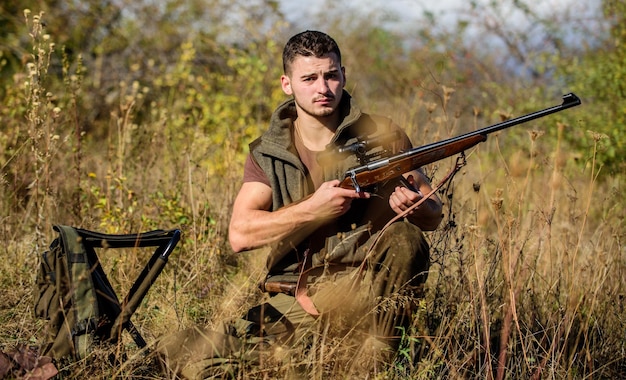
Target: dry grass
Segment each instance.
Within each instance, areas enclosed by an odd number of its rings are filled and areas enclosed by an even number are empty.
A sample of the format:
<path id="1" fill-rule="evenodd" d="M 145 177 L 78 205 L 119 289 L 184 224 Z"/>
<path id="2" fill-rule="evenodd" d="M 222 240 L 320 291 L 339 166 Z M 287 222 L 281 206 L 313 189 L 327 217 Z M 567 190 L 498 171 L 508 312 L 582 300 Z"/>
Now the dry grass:
<path id="1" fill-rule="evenodd" d="M 626 364 L 621 353 L 624 347 L 624 289 L 623 210 L 619 179 L 597 182 L 593 166 L 581 171 L 558 147 L 550 150 L 531 134 L 525 152 L 505 154 L 504 143 L 496 138 L 469 155 L 468 164 L 444 190 L 446 217 L 440 230 L 431 233 L 433 267 L 427 285 L 427 295 L 415 317 L 412 328 L 406 334 L 396 364 L 379 376 L 390 378 L 602 378 L 623 376 Z M 149 343 L 164 334 L 197 324 L 210 326 L 224 319 L 234 318 L 263 297 L 256 287 L 263 256 L 232 255 L 225 244 L 225 218 L 213 223 L 192 214 L 190 225 L 183 225 L 184 239 L 133 319 Z M 18 343 L 37 344 L 45 324 L 32 318 L 32 285 L 36 267 L 35 234 L 19 236 L 7 226 L 16 226 L 18 214 L 12 214 L 2 232 L 6 241 L 0 270 L 3 293 L 0 336 L 5 347 Z M 323 330 L 308 350 L 294 348 L 277 361 L 267 360 L 261 368 L 246 370 L 245 377 L 297 378 L 305 372 L 309 378 L 346 378 L 356 350 Z M 106 358 L 111 351 L 97 352 L 87 363 L 69 363 L 62 369 L 68 378 L 160 378 L 159 367 L 136 352 L 127 336 L 121 348 L 129 356 L 123 365 L 110 367 Z M 109 251 L 100 256 L 120 296 L 128 289 L 146 261 L 146 253 Z M 442 176 L 452 161 L 439 162 L 435 177 Z"/>

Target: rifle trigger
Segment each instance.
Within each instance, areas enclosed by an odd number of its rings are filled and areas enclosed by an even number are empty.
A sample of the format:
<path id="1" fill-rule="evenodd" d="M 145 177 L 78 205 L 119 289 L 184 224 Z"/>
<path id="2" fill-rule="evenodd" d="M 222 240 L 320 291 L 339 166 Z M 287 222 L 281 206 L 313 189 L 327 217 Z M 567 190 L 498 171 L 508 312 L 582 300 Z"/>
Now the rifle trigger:
<path id="1" fill-rule="evenodd" d="M 354 171 L 350 171 L 350 176 L 351 180 L 356 192 L 359 193 L 361 192 L 361 189 L 356 178 L 356 175 Z"/>

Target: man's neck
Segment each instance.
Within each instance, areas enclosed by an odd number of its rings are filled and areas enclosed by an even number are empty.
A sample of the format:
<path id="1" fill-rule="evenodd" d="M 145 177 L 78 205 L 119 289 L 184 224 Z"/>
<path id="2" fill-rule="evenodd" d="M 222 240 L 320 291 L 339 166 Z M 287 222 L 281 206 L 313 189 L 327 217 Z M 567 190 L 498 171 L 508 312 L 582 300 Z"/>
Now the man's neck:
<path id="1" fill-rule="evenodd" d="M 305 147 L 313 151 L 323 151 L 332 139 L 338 126 L 338 114 L 336 113 L 327 117 L 321 118 L 311 116 L 306 114 L 300 113 L 294 124 L 296 138 L 300 138 Z"/>

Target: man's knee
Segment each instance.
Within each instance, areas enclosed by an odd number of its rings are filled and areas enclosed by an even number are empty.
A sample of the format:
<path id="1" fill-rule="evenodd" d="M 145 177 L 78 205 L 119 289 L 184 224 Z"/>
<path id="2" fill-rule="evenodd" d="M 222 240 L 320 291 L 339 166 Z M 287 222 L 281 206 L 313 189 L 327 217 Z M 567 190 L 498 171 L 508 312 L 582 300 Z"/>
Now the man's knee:
<path id="1" fill-rule="evenodd" d="M 407 253 L 411 257 L 424 255 L 428 256 L 429 246 L 420 228 L 408 222 L 398 222 L 390 225 L 383 233 L 382 240 L 388 240 L 392 247 L 394 246 L 400 250 Z"/>
<path id="2" fill-rule="evenodd" d="M 408 222 L 399 222 L 391 224 L 381 237 L 388 245 L 389 252 L 393 257 L 393 265 L 402 268 L 409 268 L 413 275 L 421 278 L 422 282 L 426 277 L 430 262 L 429 253 L 429 246 L 420 228 Z"/>

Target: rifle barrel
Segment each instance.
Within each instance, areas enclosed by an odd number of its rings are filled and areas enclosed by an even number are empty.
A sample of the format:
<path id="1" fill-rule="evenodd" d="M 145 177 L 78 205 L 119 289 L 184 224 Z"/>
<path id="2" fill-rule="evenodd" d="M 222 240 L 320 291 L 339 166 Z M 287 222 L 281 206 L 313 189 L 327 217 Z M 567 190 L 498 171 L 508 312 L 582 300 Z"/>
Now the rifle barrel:
<path id="1" fill-rule="evenodd" d="M 373 181 L 360 182 L 360 177 L 364 177 L 369 173 L 378 171 L 382 171 L 391 164 L 402 161 L 410 157 L 420 155 L 427 155 L 434 158 L 432 162 L 461 152 L 481 142 L 486 140 L 488 134 L 492 133 L 564 110 L 581 104 L 580 98 L 573 93 L 569 93 L 562 96 L 563 102 L 559 105 L 551 107 L 486 127 L 478 130 L 465 133 L 458 136 L 414 148 L 407 151 L 388 158 L 376 160 L 370 163 L 350 169 L 346 172 L 345 177 L 342 183 L 342 187 L 354 187 L 357 192 L 361 192 L 361 187 L 371 184 Z M 388 170 L 384 173 L 377 174 L 377 180 L 382 177 L 387 178 L 394 172 L 392 170 Z M 459 149 L 446 149 L 456 144 Z M 405 166 L 397 167 L 396 172 Z M 396 173 L 400 175 L 405 173 Z"/>

